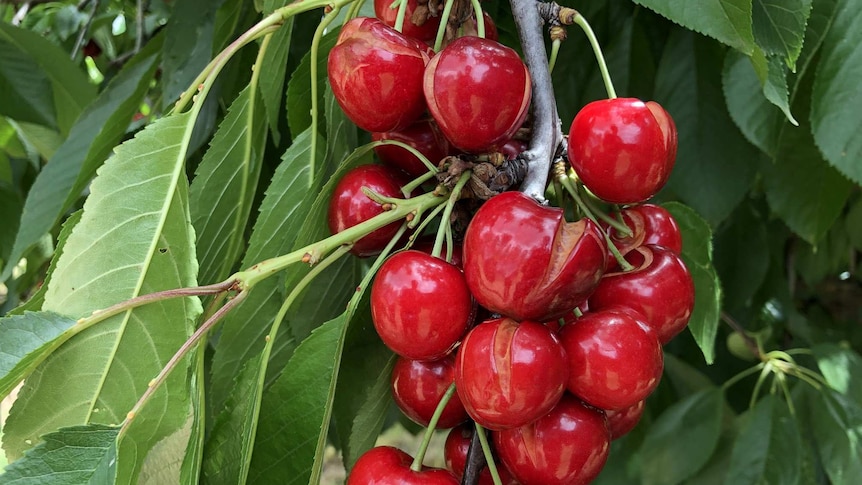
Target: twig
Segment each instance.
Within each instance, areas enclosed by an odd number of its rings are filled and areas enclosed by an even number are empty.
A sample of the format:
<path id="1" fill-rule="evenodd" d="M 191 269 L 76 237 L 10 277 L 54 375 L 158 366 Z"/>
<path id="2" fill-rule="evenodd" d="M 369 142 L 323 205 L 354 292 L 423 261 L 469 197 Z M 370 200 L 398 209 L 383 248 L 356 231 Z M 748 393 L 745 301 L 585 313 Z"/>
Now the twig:
<path id="1" fill-rule="evenodd" d="M 136 38 L 133 52 L 136 54 L 141 50 L 143 44 L 144 30 L 144 14 L 149 2 L 142 0 L 136 0 Z"/>
<path id="2" fill-rule="evenodd" d="M 92 0 L 92 8 L 90 13 L 84 26 L 80 32 L 70 56 L 74 60 L 83 46 L 84 40 L 91 26 L 101 3 L 101 0 Z M 85 0 L 79 4 L 78 9 L 82 8 L 86 2 Z"/>
<path id="3" fill-rule="evenodd" d="M 746 345 L 755 357 L 763 362 L 764 358 L 757 343 L 734 318 L 723 310 L 720 314 L 720 318 L 742 337 Z"/>
<path id="4" fill-rule="evenodd" d="M 469 446 L 461 485 L 476 485 L 479 479 L 480 473 L 486 463 L 480 440 L 478 434 L 474 432 Z"/>
<path id="5" fill-rule="evenodd" d="M 560 122 L 557 112 L 542 30 L 542 21 L 535 1 L 509 0 L 517 27 L 526 65 L 531 75 L 532 89 L 532 136 L 528 150 L 520 155 L 528 164 L 528 171 L 520 190 L 540 201 L 545 201 L 544 194 L 552 160 L 563 138 Z"/>

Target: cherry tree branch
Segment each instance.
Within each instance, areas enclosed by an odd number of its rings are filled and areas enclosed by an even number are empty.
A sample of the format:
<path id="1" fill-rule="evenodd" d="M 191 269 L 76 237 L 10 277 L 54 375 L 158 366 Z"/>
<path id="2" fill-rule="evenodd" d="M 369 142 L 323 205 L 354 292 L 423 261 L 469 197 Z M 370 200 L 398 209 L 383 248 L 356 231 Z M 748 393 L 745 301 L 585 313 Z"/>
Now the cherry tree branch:
<path id="1" fill-rule="evenodd" d="M 521 154 L 529 168 L 525 179 L 521 186 L 520 190 L 540 201 L 545 201 L 544 194 L 552 161 L 563 139 L 546 53 L 542 27 L 543 23 L 538 8 L 543 3 L 530 0 L 509 0 L 523 50 L 524 59 L 531 76 L 532 86 L 532 136 L 528 150 Z"/>
<path id="2" fill-rule="evenodd" d="M 478 434 L 474 432 L 469 446 L 461 485 L 474 485 L 478 484 L 480 473 L 482 469 L 486 464 L 484 455 Z"/>

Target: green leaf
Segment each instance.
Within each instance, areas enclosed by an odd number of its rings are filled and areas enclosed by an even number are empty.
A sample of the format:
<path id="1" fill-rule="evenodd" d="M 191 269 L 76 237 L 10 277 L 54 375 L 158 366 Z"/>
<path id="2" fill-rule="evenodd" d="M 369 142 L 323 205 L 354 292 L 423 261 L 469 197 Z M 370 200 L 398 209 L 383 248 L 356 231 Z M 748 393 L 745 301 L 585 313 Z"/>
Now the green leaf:
<path id="1" fill-rule="evenodd" d="M 643 483 L 647 485 L 676 484 L 698 472 L 708 461 L 713 454 L 719 441 L 725 404 L 722 390 L 718 388 L 710 388 L 691 395 L 671 406 L 657 418 L 648 431 L 640 451 L 643 476 Z"/>
<path id="2" fill-rule="evenodd" d="M 0 220 L 4 221 L 4 228 L 0 233 L 0 266 L 5 265 L 8 260 L 13 247 L 15 235 L 17 233 L 23 205 L 20 195 L 10 185 L 3 181 L 0 181 Z"/>
<path id="3" fill-rule="evenodd" d="M 727 217 L 748 192 L 755 175 L 756 149 L 746 141 L 727 114 L 720 85 L 721 73 L 724 51 L 718 44 L 680 29 L 672 31 L 658 69 L 656 80 L 656 98 L 673 117 L 679 132 L 679 143 L 677 160 L 667 188 L 699 213 L 714 227 Z"/>
<path id="4" fill-rule="evenodd" d="M 770 484 L 793 485 L 799 483 L 801 471 L 802 441 L 798 425 L 787 404 L 774 395 L 767 395 L 744 417 L 745 421 L 734 446 L 727 475 L 724 484 L 729 485 L 750 485 Z"/>
<path id="5" fill-rule="evenodd" d="M 711 37 L 744 53 L 751 54 L 756 48 L 754 36 L 752 29 L 752 7 L 751 0 L 710 0 L 698 2 L 697 8 L 692 8 L 691 4 L 685 0 L 635 0 L 635 2 L 651 9 L 682 26 Z"/>
<path id="6" fill-rule="evenodd" d="M 291 135 L 296 136 L 308 128 L 311 124 L 311 108 L 312 104 L 311 89 L 311 51 L 308 51 L 292 74 L 288 84 L 286 96 L 288 125 Z M 321 38 L 317 54 L 317 92 L 319 99 L 318 107 L 324 107 L 323 97 L 325 89 L 328 53 L 337 41 L 338 31 L 337 29 Z"/>
<path id="7" fill-rule="evenodd" d="M 201 285 L 219 282 L 229 275 L 242 251 L 246 227 L 257 187 L 267 134 L 263 109 L 258 97 L 253 103 L 249 100 L 251 90 L 247 86 L 233 103 L 213 138 L 207 151 L 197 169 L 195 178 L 190 187 L 190 204 L 193 224 L 197 235 L 197 251 L 200 269 L 198 279 Z"/>
<path id="8" fill-rule="evenodd" d="M 191 113 L 162 118 L 119 147 L 115 155 L 100 169 L 84 207 L 84 214 L 67 241 L 45 296 L 44 309 L 78 317 L 133 297 L 156 291 L 195 285 L 196 268 L 184 170 L 185 145 L 194 123 Z M 89 423 L 119 423 L 162 368 L 193 332 L 194 322 L 202 310 L 197 298 L 179 298 L 153 303 L 119 314 L 71 338 L 38 367 L 25 383 L 4 430 L 4 447 L 11 459 L 17 458 L 45 433 L 61 427 Z M 118 448 L 117 470 L 120 482 L 134 481 L 149 450 L 168 436 L 188 443 L 188 433 L 179 433 L 196 410 L 191 408 L 190 397 L 199 383 L 185 361 L 181 363 L 130 425 Z M 43 403 L 64 403 L 60 407 Z"/>
<path id="9" fill-rule="evenodd" d="M 763 85 L 753 65 L 753 60 L 737 52 L 729 52 L 725 60 L 722 78 L 722 83 L 729 113 L 736 124 L 749 141 L 767 154 L 774 155 L 777 148 L 779 134 L 784 119 L 779 112 L 766 98 L 761 88 Z"/>
<path id="10" fill-rule="evenodd" d="M 112 149 L 124 136 L 130 120 L 137 111 L 158 66 L 158 53 L 163 37 L 159 36 L 149 42 L 146 48 L 128 62 L 93 103 L 89 105 L 72 128 L 70 135 L 38 175 L 28 194 L 21 219 L 21 229 L 16 236 L 14 248 L 0 278 L 5 280 L 18 260 L 51 229 L 64 212 L 76 201 L 99 167 L 110 154 Z"/>
<path id="11" fill-rule="evenodd" d="M 282 100 L 285 93 L 284 87 L 290 44 L 292 38 L 294 22 L 294 17 L 290 17 L 278 31 L 274 33 L 266 51 L 261 66 L 262 70 L 258 81 L 269 125 L 275 144 L 278 145 L 280 141 L 280 134 L 279 125 Z"/>
<path id="12" fill-rule="evenodd" d="M 858 163 L 862 155 L 862 97 L 857 95 L 859 79 L 862 75 L 862 29 L 857 28 L 862 17 L 862 0 L 841 0 L 838 4 L 833 21 L 824 40 L 813 89 L 811 111 L 811 122 L 815 141 L 829 162 L 845 175 L 858 184 L 862 184 L 862 164 Z"/>
<path id="13" fill-rule="evenodd" d="M 4 94 L 4 101 L 0 106 L 0 114 L 19 121 L 40 124 L 56 128 L 57 124 L 50 81 L 37 63 L 26 53 L 0 38 L 0 88 Z"/>
<path id="14" fill-rule="evenodd" d="M 820 344 L 811 349 L 817 361 L 819 369 L 830 386 L 836 391 L 847 396 L 852 402 L 862 403 L 862 357 L 851 349 L 834 344 Z"/>
<path id="15" fill-rule="evenodd" d="M 53 108 L 51 110 L 55 116 L 56 124 L 50 124 L 60 129 L 63 134 L 67 133 L 84 108 L 96 95 L 96 86 L 90 83 L 84 72 L 70 60 L 66 52 L 34 32 L 13 26 L 4 22 L 0 22 L 0 43 L 6 44 L 0 49 L 0 53 L 14 48 L 29 57 L 30 63 L 35 62 L 43 73 L 40 77 L 51 83 L 48 89 L 52 95 Z M 18 79 L 14 84 L 20 88 L 22 80 Z M 33 74 L 32 65 L 27 70 L 28 74 Z M 38 85 L 40 89 L 45 88 L 41 80 Z M 33 94 L 28 87 L 25 92 Z M 36 97 L 42 97 L 39 92 Z M 21 62 L 20 56 L 16 59 Z M 5 60 L 0 65 L 6 64 Z"/>
<path id="16" fill-rule="evenodd" d="M 719 323 L 722 291 L 720 282 L 712 262 L 712 233 L 708 224 L 690 208 L 678 203 L 672 202 L 664 205 L 678 223 L 683 241 L 682 259 L 691 273 L 695 288 L 695 302 L 688 326 L 703 354 L 707 364 L 711 364 L 715 357 L 715 340 Z"/>
<path id="17" fill-rule="evenodd" d="M 116 439 L 120 428 L 96 425 L 63 428 L 44 436 L 45 442 L 36 447 L 19 460 L 9 465 L 0 477 L 0 484 L 7 485 L 78 485 L 87 484 L 98 485 L 114 483 L 116 478 L 117 452 Z"/>
<path id="18" fill-rule="evenodd" d="M 814 435 L 822 466 L 833 485 L 855 485 L 862 474 L 862 408 L 859 401 L 828 390 L 820 393 L 810 392 L 809 418 L 812 424 L 811 428 Z"/>
<path id="19" fill-rule="evenodd" d="M 326 167 L 336 167 L 359 144 L 358 137 L 358 129 L 343 111 L 335 98 L 328 81 L 326 79 L 324 99 L 326 122 L 326 135 L 327 141 L 325 161 Z M 321 166 L 316 169 L 321 171 Z"/>
<path id="20" fill-rule="evenodd" d="M 769 267 L 769 250 L 765 223 L 750 204 L 742 204 L 733 215 L 715 236 L 715 267 L 722 283 L 724 304 L 728 311 L 734 313 L 748 306 L 752 298 L 765 280 Z"/>
<path id="21" fill-rule="evenodd" d="M 862 250 L 862 199 L 857 199 L 848 209 L 845 221 L 845 228 L 851 243 L 856 250 Z"/>
<path id="22" fill-rule="evenodd" d="M 162 70 L 163 106 L 167 107 L 178 99 L 183 91 L 189 88 L 192 82 L 211 60 L 213 53 L 214 30 L 216 13 L 224 0 L 177 0 L 166 29 L 166 37 L 162 54 Z"/>
<path id="23" fill-rule="evenodd" d="M 812 6 L 812 0 L 754 0 L 752 14 L 754 36 L 759 45 L 767 55 L 775 55 L 783 58 L 788 67 L 795 70 L 795 63 L 801 52 L 807 22 Z"/>
<path id="24" fill-rule="evenodd" d="M 257 219 L 241 267 L 249 267 L 257 262 L 289 252 L 293 247 L 296 236 L 310 209 L 310 203 L 320 190 L 324 180 L 317 179 L 313 184 L 309 182 L 310 148 L 310 131 L 306 131 L 295 138 L 291 147 L 285 152 L 262 201 Z M 281 304 L 279 278 L 271 278 L 258 283 L 236 310 L 227 315 L 222 325 L 222 334 L 216 346 L 213 359 L 212 398 L 215 411 L 220 411 L 222 403 L 234 385 L 234 379 L 246 360 L 261 352 L 264 344 L 263 340 Z M 323 146 L 324 142 L 321 136 L 317 146 Z M 318 158 L 322 160 L 322 153 L 318 152 Z"/>

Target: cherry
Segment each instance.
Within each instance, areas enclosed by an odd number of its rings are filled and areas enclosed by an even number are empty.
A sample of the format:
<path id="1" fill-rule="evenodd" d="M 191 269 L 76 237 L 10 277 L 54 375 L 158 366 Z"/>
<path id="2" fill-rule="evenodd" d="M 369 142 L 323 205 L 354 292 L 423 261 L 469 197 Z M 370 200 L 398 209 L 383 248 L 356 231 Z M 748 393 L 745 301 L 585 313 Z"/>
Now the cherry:
<path id="1" fill-rule="evenodd" d="M 495 22 L 493 20 L 487 13 L 483 11 L 483 16 L 485 27 L 485 38 L 490 40 L 497 41 L 499 37 Z M 478 36 L 478 23 L 475 16 L 471 16 L 462 26 L 464 36 Z"/>
<path id="2" fill-rule="evenodd" d="M 435 167 L 449 152 L 448 142 L 433 123 L 427 120 L 421 120 L 400 131 L 383 133 L 372 133 L 372 141 L 387 140 L 399 141 L 414 148 L 425 156 Z M 414 155 L 405 149 L 394 145 L 382 145 L 374 148 L 375 152 L 384 164 L 397 168 L 416 178 L 428 172 L 428 167 Z"/>
<path id="3" fill-rule="evenodd" d="M 626 208 L 621 213 L 624 222 L 633 232 L 633 236 L 625 236 L 614 230 L 609 230 L 613 242 L 617 243 L 617 247 L 623 255 L 635 247 L 645 245 L 663 246 L 677 254 L 681 254 L 682 248 L 682 239 L 679 227 L 675 220 L 669 212 L 661 206 L 650 204 L 643 204 Z M 623 248 L 628 248 L 624 253 Z"/>
<path id="4" fill-rule="evenodd" d="M 444 459 L 446 464 L 446 468 L 458 479 L 462 479 L 465 469 L 470 442 L 475 431 L 472 423 L 465 423 L 453 428 L 448 434 L 444 446 Z M 516 485 L 517 483 L 505 467 L 499 461 L 495 460 L 496 467 L 501 479 L 502 485 Z M 486 464 L 480 471 L 478 485 L 493 485 L 493 480 L 489 469 Z"/>
<path id="5" fill-rule="evenodd" d="M 644 411 L 645 405 L 645 401 L 641 401 L 634 405 L 617 411 L 606 411 L 607 418 L 612 440 L 618 439 L 631 431 L 637 424 L 640 420 Z"/>
<path id="6" fill-rule="evenodd" d="M 426 3 L 417 13 L 418 0 L 408 0 L 407 3 L 402 32 L 405 36 L 411 37 L 421 41 L 432 41 L 436 36 L 441 20 L 440 16 L 430 16 Z M 399 8 L 390 8 L 393 2 L 392 0 L 374 0 L 374 9 L 376 17 L 389 26 L 394 28 L 397 18 Z"/>
<path id="7" fill-rule="evenodd" d="M 430 255 L 432 253 L 435 240 L 434 237 L 422 237 L 413 244 L 412 248 L 416 250 L 421 251 Z M 452 257 L 450 263 L 463 270 L 463 254 L 462 245 L 456 242 L 453 246 Z M 441 258 L 443 258 L 447 251 L 447 243 L 444 241 L 442 248 Z"/>
<path id="8" fill-rule="evenodd" d="M 444 135 L 457 148 L 474 154 L 493 150 L 511 138 L 524 121 L 531 98 L 530 76 L 526 67 L 515 51 L 492 40 L 467 36 L 456 39 L 430 60 L 424 74 L 424 91 L 428 108 Z"/>
<path id="9" fill-rule="evenodd" d="M 385 132 L 404 129 L 416 120 L 426 109 L 422 88 L 423 72 L 429 58 L 427 46 L 396 31 L 379 20 L 365 17 L 357 17 L 346 23 L 328 57 L 328 74 L 334 96 L 345 113 L 358 127 L 371 132 Z"/>
<path id="10" fill-rule="evenodd" d="M 476 213 L 467 229 L 463 243 L 465 277 L 472 293 L 480 305 L 492 311 L 520 320 L 548 321 L 562 316 L 582 303 L 598 285 L 606 265 L 607 249 L 600 227 L 586 218 L 573 223 L 566 222 L 561 209 L 543 206 L 525 194 L 518 192 L 506 192 L 488 200 Z"/>
<path id="11" fill-rule="evenodd" d="M 371 312 L 374 325 L 383 342 L 392 350 L 400 356 L 416 360 L 435 360 L 443 357 L 452 349 L 471 323 L 473 304 L 462 272 L 456 266 L 417 250 L 409 250 L 394 254 L 386 260 L 379 270 L 371 289 Z"/>
<path id="12" fill-rule="evenodd" d="M 410 469 L 413 459 L 410 455 L 394 447 L 381 446 L 373 448 L 362 455 L 356 462 L 347 479 L 346 485 L 455 485 L 459 483 L 449 471 L 441 469 L 422 467 L 422 471 L 417 472 Z"/>
<path id="13" fill-rule="evenodd" d="M 401 181 L 392 169 L 379 165 L 362 165 L 347 172 L 335 187 L 330 202 L 328 213 L 328 222 L 331 233 L 336 234 L 384 212 L 383 207 L 363 193 L 361 189 L 365 187 L 383 196 L 389 197 L 402 198 Z M 374 231 L 355 242 L 351 252 L 362 258 L 378 254 L 398 231 L 401 222 L 395 222 Z"/>
<path id="14" fill-rule="evenodd" d="M 634 98 L 616 98 L 592 102 L 581 109 L 574 119 L 569 132 L 568 156 L 573 168 L 586 187 L 601 199 L 612 203 L 631 204 L 642 202 L 648 199 L 661 189 L 668 180 L 676 158 L 677 142 L 676 128 L 670 115 L 657 103 L 650 101 L 645 103 Z"/>
<path id="15" fill-rule="evenodd" d="M 694 286 L 691 275 L 679 256 L 670 250 L 657 246 L 641 246 L 628 254 L 625 259 L 634 265 L 635 269 L 628 272 L 616 272 L 605 274 L 589 301 L 590 309 L 594 311 L 616 306 L 622 306 L 632 309 L 644 317 L 643 321 L 656 331 L 660 342 L 664 345 L 684 329 L 688 322 L 694 303 Z"/>
<path id="16" fill-rule="evenodd" d="M 636 313 L 621 309 L 608 309 L 587 313 L 572 324 L 565 325 L 559 333 L 559 337 L 568 358 L 569 370 L 567 390 L 589 404 L 602 409 L 617 410 L 633 406 L 647 397 L 658 385 L 663 369 L 663 358 L 662 349 L 653 330 L 645 323 L 639 321 Z"/>
<path id="17" fill-rule="evenodd" d="M 394 400 L 403 413 L 415 422 L 425 427 L 428 426 L 440 400 L 454 381 L 454 357 L 448 356 L 442 360 L 428 362 L 412 360 L 399 357 L 393 369 L 391 380 L 391 389 Z M 468 416 L 460 400 L 456 391 L 445 407 L 437 423 L 437 428 L 451 428 L 467 420 Z"/>
<path id="18" fill-rule="evenodd" d="M 508 317 L 484 322 L 473 328 L 463 340 L 456 357 L 455 381 L 461 400 L 471 417 L 484 427 L 495 430 L 517 427 L 532 422 L 552 409 L 563 393 L 568 374 L 565 355 L 557 337 L 551 330 L 539 323 L 526 321 L 519 324 Z"/>
<path id="19" fill-rule="evenodd" d="M 610 446 L 610 436 L 605 416 L 602 412 L 585 406 L 572 396 L 565 395 L 553 410 L 533 423 L 517 428 L 494 433 L 494 442 L 501 460 L 516 479 L 524 485 L 543 485 L 554 484 L 583 485 L 592 481 L 599 473 L 606 462 Z"/>
<path id="20" fill-rule="evenodd" d="M 500 151 L 504 156 L 508 160 L 512 160 L 528 149 L 528 142 L 516 139 L 511 139 L 500 147 Z"/>

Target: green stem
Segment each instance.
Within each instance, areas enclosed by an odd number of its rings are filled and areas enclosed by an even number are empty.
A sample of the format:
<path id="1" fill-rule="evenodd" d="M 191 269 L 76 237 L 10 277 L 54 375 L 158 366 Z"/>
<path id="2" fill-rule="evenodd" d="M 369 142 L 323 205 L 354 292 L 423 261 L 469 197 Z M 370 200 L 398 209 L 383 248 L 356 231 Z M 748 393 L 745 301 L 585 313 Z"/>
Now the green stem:
<path id="1" fill-rule="evenodd" d="M 423 437 L 423 440 L 417 453 L 411 465 L 410 469 L 416 472 L 421 472 L 423 460 L 430 442 L 439 420 L 446 406 L 456 391 L 454 381 L 448 388 L 438 403 Z"/>
<path id="2" fill-rule="evenodd" d="M 750 368 L 746 369 L 732 377 L 728 380 L 722 385 L 722 389 L 726 390 L 738 382 L 747 377 L 763 369 L 765 365 L 764 363 L 760 363 Z"/>
<path id="3" fill-rule="evenodd" d="M 549 59 L 549 73 L 552 73 L 554 69 L 558 55 L 561 44 L 562 43 L 560 39 L 556 39 L 552 41 L 550 56 Z"/>
<path id="4" fill-rule="evenodd" d="M 458 181 L 454 187 L 450 195 L 442 215 L 436 236 L 432 251 L 432 256 L 439 257 L 441 253 L 445 235 L 445 230 L 449 225 L 452 212 L 455 204 L 460 197 L 461 192 L 463 188 L 470 179 L 472 172 L 468 170 L 462 173 Z"/>
<path id="5" fill-rule="evenodd" d="M 434 48 L 433 48 L 435 52 L 439 52 L 442 46 L 442 42 L 445 34 L 446 28 L 448 24 L 448 20 L 455 0 L 446 0 L 443 12 L 442 11 L 440 25 L 438 29 L 435 41 Z"/>
<path id="6" fill-rule="evenodd" d="M 595 206 L 588 195 L 584 195 L 582 199 L 584 202 L 597 217 L 606 223 L 619 233 L 627 237 L 633 237 L 633 231 L 624 223 L 619 221 Z"/>
<path id="7" fill-rule="evenodd" d="M 405 149 L 420 160 L 431 172 L 435 173 L 439 172 L 438 168 L 423 154 L 413 147 L 400 141 L 388 139 L 384 139 L 372 142 L 371 146 L 374 147 L 385 145 L 393 145 Z"/>
<path id="8" fill-rule="evenodd" d="M 477 27 L 477 33 L 478 37 L 482 38 L 486 37 L 483 11 L 479 0 L 471 0 L 472 6 L 476 17 Z"/>
<path id="9" fill-rule="evenodd" d="M 430 171 L 416 178 L 410 182 L 402 186 L 402 194 L 406 197 L 404 198 L 409 198 L 414 190 L 429 180 L 433 179 L 436 175 L 436 173 Z"/>
<path id="10" fill-rule="evenodd" d="M 403 32 L 403 26 L 406 13 L 407 0 L 401 0 L 397 14 L 394 29 L 399 32 Z"/>
<path id="11" fill-rule="evenodd" d="M 310 72 L 311 82 L 310 86 L 311 106 L 311 124 L 312 130 L 311 134 L 308 178 L 309 182 L 313 183 L 315 175 L 318 123 L 319 115 L 317 73 L 319 46 L 323 33 L 330 23 L 335 19 L 339 12 L 341 7 L 333 5 L 332 10 L 327 14 L 323 18 L 315 31 L 310 48 Z"/>
<path id="12" fill-rule="evenodd" d="M 607 66 L 601 47 L 591 27 L 584 17 L 578 12 L 574 18 L 574 22 L 584 31 L 593 49 L 609 99 L 613 99 L 617 97 Z"/>
<path id="13" fill-rule="evenodd" d="M 755 404 L 760 393 L 762 387 L 767 377 L 771 374 L 773 369 L 772 365 L 768 361 L 764 365 L 753 390 L 749 404 L 749 408 L 753 408 Z"/>
<path id="14" fill-rule="evenodd" d="M 77 326 L 82 327 L 81 330 L 116 315 L 140 306 L 159 301 L 180 297 L 214 295 L 225 292 L 231 289 L 237 282 L 236 278 L 232 277 L 222 282 L 210 285 L 166 290 L 143 295 L 118 303 L 107 308 L 93 311 L 89 317 L 82 318 L 77 321 Z"/>
<path id="15" fill-rule="evenodd" d="M 502 485 L 502 481 L 496 468 L 496 464 L 486 435 L 483 428 L 479 423 L 475 423 L 475 430 L 478 435 L 486 461 L 487 466 L 491 475 L 494 485 Z"/>

